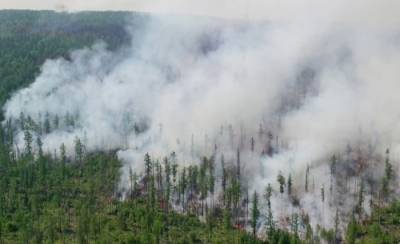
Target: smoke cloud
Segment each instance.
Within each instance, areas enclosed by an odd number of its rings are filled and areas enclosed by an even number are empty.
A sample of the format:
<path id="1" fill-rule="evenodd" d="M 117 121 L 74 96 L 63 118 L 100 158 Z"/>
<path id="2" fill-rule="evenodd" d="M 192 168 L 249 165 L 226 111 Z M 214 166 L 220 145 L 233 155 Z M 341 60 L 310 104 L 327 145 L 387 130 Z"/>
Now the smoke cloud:
<path id="1" fill-rule="evenodd" d="M 115 0 L 111 2 L 107 0 L 95 0 L 89 1 L 71 0 L 67 1 L 63 0 L 43 0 L 39 2 L 34 0 L 16 0 L 12 1 L 2 1 L 0 4 L 0 9 L 47 9 L 63 11 L 106 10 L 120 10 L 143 11 L 152 13 L 167 14 L 173 14 L 207 16 L 244 19 L 262 19 L 275 22 L 312 22 L 330 24 L 344 23 L 347 25 L 357 25 L 357 28 L 374 27 L 379 29 L 386 28 L 397 28 L 400 22 L 398 15 L 398 11 L 400 4 L 397 0 L 384 0 L 380 1 L 370 0 L 354 0 L 350 1 L 342 0 L 333 1 L 329 0 L 299 0 L 295 1 L 287 0 L 267 0 L 263 1 L 249 0 L 219 0 L 215 1 L 207 0 L 203 1 L 189 0 L 169 0 L 168 2 L 161 0 Z"/>
<path id="2" fill-rule="evenodd" d="M 61 125 L 42 137 L 46 151 L 53 152 L 64 142 L 72 155 L 74 139 L 78 137 L 85 140 L 87 150 L 118 149 L 118 155 L 125 163 L 122 181 L 123 186 L 130 168 L 140 173 L 143 163 L 143 154 L 149 151 L 156 159 L 175 151 L 181 165 L 196 164 L 201 155 L 224 154 L 228 162 L 234 162 L 238 147 L 241 153 L 243 172 L 250 190 L 258 190 L 270 183 L 278 190 L 276 178 L 279 172 L 286 176 L 292 174 L 296 191 L 299 195 L 300 206 L 291 206 L 277 191 L 274 195 L 273 206 L 277 216 L 304 209 L 309 213 L 313 225 L 321 223 L 325 226 L 332 226 L 335 211 L 332 203 L 337 202 L 343 207 L 343 217 L 352 207 L 358 183 L 356 165 L 364 157 L 368 168 L 362 172 L 377 181 L 382 174 L 381 162 L 386 148 L 391 148 L 390 156 L 397 169 L 400 150 L 399 103 L 400 52 L 399 18 L 392 14 L 398 2 L 386 0 L 377 5 L 374 1 L 361 1 L 329 3 L 330 9 L 319 1 L 299 2 L 295 12 L 288 11 L 293 5 L 284 0 L 279 6 L 268 0 L 264 7 L 273 6 L 277 13 L 260 14 L 241 20 L 169 15 L 145 17 L 132 31 L 132 45 L 112 53 L 101 43 L 72 53 L 68 60 L 62 58 L 46 61 L 40 74 L 32 85 L 17 92 L 4 107 L 6 119 L 18 119 L 22 113 L 36 121 L 59 118 Z M 330 165 L 333 154 L 339 157 L 337 181 L 345 178 L 349 197 L 341 197 L 332 193 L 324 203 L 319 200 L 322 186 L 328 191 L 332 183 Z M 311 168 L 309 192 L 304 192 L 304 176 L 308 164 Z M 260 156 L 267 144 L 274 148 L 272 153 Z M 23 131 L 17 137 L 17 146 L 23 147 Z M 317 12 L 314 16 L 306 16 L 311 7 Z M 251 138 L 255 139 L 255 151 L 251 151 Z M 222 16 L 242 16 L 238 12 Z"/>

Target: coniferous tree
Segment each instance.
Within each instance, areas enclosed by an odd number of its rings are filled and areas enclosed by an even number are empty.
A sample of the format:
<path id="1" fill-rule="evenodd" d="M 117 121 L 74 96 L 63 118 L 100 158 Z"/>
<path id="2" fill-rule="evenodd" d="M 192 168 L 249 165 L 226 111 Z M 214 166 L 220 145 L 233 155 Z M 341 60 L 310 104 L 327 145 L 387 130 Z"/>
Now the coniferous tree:
<path id="1" fill-rule="evenodd" d="M 155 243 L 158 244 L 161 242 L 161 238 L 163 226 L 163 220 L 158 217 L 155 221 L 153 228 L 153 232 L 155 237 Z"/>
<path id="2" fill-rule="evenodd" d="M 277 179 L 277 180 L 279 184 L 280 193 L 283 194 L 284 192 L 284 188 L 286 183 L 285 180 L 284 176 L 280 173 L 279 172 Z"/>
<path id="3" fill-rule="evenodd" d="M 176 153 L 175 152 L 171 153 L 172 172 L 173 191 L 173 195 L 174 194 L 177 192 L 177 187 L 176 183 L 177 183 L 178 166 L 176 157 Z"/>
<path id="4" fill-rule="evenodd" d="M 32 156 L 32 142 L 33 140 L 31 132 L 30 132 L 27 128 L 24 132 L 25 147 L 25 151 L 26 155 L 31 156 Z"/>
<path id="5" fill-rule="evenodd" d="M 25 126 L 26 120 L 25 116 L 23 112 L 21 112 L 19 118 L 19 124 L 20 130 L 24 131 L 25 130 Z"/>
<path id="6" fill-rule="evenodd" d="M 207 172 L 207 158 L 205 157 L 204 156 L 202 162 L 200 166 L 199 178 L 200 196 L 201 203 L 202 215 L 204 214 L 204 200 L 206 199 L 207 195 L 207 189 L 208 191 L 207 182 L 206 174 Z"/>
<path id="7" fill-rule="evenodd" d="M 13 123 L 12 119 L 8 119 L 6 122 L 6 127 L 4 129 L 0 126 L 2 131 L 3 131 L 4 135 L 2 138 L 3 138 L 4 144 L 5 146 L 12 147 L 12 146 L 14 143 L 14 131 L 12 121 Z M 4 131 L 2 130 L 6 130 Z"/>
<path id="8" fill-rule="evenodd" d="M 138 180 L 138 176 L 136 172 L 134 172 L 133 175 L 133 185 L 134 183 L 133 188 L 133 193 L 136 194 L 137 194 L 137 193 L 139 189 Z"/>
<path id="9" fill-rule="evenodd" d="M 134 191 L 134 177 L 133 172 L 131 166 L 129 169 L 129 183 L 130 191 L 129 195 L 131 199 L 133 199 Z"/>
<path id="10" fill-rule="evenodd" d="M 239 181 L 235 178 L 234 177 L 231 181 L 231 192 L 232 200 L 234 207 L 234 216 L 237 221 L 238 216 L 240 199 L 241 199 L 241 186 Z"/>
<path id="11" fill-rule="evenodd" d="M 256 190 L 253 194 L 252 202 L 251 219 L 251 226 L 253 231 L 253 235 L 254 237 L 256 236 L 257 224 L 258 220 L 260 216 L 260 212 L 258 206 L 258 196 Z"/>
<path id="12" fill-rule="evenodd" d="M 166 183 L 165 190 L 165 199 L 166 209 L 168 213 L 169 199 L 170 201 L 171 187 L 171 168 L 170 163 L 167 157 L 164 158 L 164 162 L 165 180 L 165 185 Z"/>
<path id="13" fill-rule="evenodd" d="M 62 143 L 60 147 L 60 156 L 62 171 L 62 176 L 64 179 L 65 175 L 65 168 L 67 159 L 66 152 L 66 148 L 64 143 Z"/>
<path id="14" fill-rule="evenodd" d="M 50 119 L 49 116 L 50 116 L 49 113 L 46 113 L 45 117 L 44 126 L 44 130 L 45 134 L 49 134 L 51 131 Z"/>
<path id="15" fill-rule="evenodd" d="M 363 209 L 364 197 L 364 183 L 362 179 L 361 178 L 360 186 L 358 194 L 357 204 L 355 210 L 355 212 L 359 215 L 360 219 L 362 214 Z"/>
<path id="16" fill-rule="evenodd" d="M 152 161 L 150 155 L 147 153 L 146 153 L 144 158 L 145 164 L 145 186 L 147 194 L 149 194 L 150 187 L 150 183 L 152 175 L 153 169 Z"/>
<path id="17" fill-rule="evenodd" d="M 172 165 L 172 170 L 173 182 L 175 183 L 177 178 L 178 166 L 178 164 L 174 163 Z"/>
<path id="18" fill-rule="evenodd" d="M 211 195 L 213 201 L 215 186 L 215 179 L 214 170 L 215 168 L 214 163 L 214 159 L 215 158 L 211 157 L 208 162 L 209 162 L 208 168 L 209 172 L 208 179 L 209 191 Z"/>
<path id="19" fill-rule="evenodd" d="M 247 186 L 243 191 L 245 192 L 245 196 L 242 203 L 242 207 L 244 204 L 245 208 L 245 225 L 247 226 L 249 219 L 249 208 L 250 200 L 249 189 L 247 189 Z"/>
<path id="20" fill-rule="evenodd" d="M 183 168 L 180 179 L 180 185 L 179 183 L 180 188 L 180 192 L 179 194 L 181 197 L 181 199 L 183 211 L 185 211 L 185 200 L 187 184 L 186 168 Z"/>
<path id="21" fill-rule="evenodd" d="M 273 134 L 270 132 L 268 132 L 268 138 L 266 152 L 268 156 L 272 157 L 274 153 L 274 149 L 272 143 L 273 145 Z"/>
<path id="22" fill-rule="evenodd" d="M 151 209 L 154 213 L 156 206 L 156 192 L 155 181 L 155 177 L 153 173 L 150 177 L 150 192 L 148 201 L 150 202 Z"/>
<path id="23" fill-rule="evenodd" d="M 267 216 L 266 214 L 267 219 L 266 224 L 267 222 L 267 228 L 268 230 L 272 230 L 273 228 L 273 218 L 271 206 L 272 188 L 270 184 L 269 183 L 265 190 L 264 197 L 265 198 L 267 205 Z"/>
<path id="24" fill-rule="evenodd" d="M 382 180 L 382 195 L 384 199 L 388 199 L 389 196 L 391 191 L 390 186 L 393 176 L 393 168 L 391 162 L 390 164 L 389 155 L 389 150 L 388 148 L 386 152 L 385 167 L 384 176 Z"/>
<path id="25" fill-rule="evenodd" d="M 190 194 L 193 195 L 197 193 L 197 185 L 198 171 L 198 167 L 196 166 L 189 166 L 188 171 L 188 182 Z"/>
<path id="26" fill-rule="evenodd" d="M 305 214 L 302 219 L 302 221 L 305 226 L 305 239 L 306 243 L 314 243 L 313 234 L 313 230 L 310 223 L 310 219 L 308 214 Z"/>
<path id="27" fill-rule="evenodd" d="M 223 211 L 223 221 L 225 229 L 229 230 L 231 227 L 232 218 L 230 209 L 228 208 L 224 208 Z"/>
<path id="28" fill-rule="evenodd" d="M 225 167 L 224 155 L 222 153 L 221 158 L 221 168 L 222 176 L 221 183 L 222 191 L 223 205 L 226 206 L 226 196 L 227 178 L 227 173 Z"/>
<path id="29" fill-rule="evenodd" d="M 83 158 L 84 147 L 80 139 L 78 138 L 76 138 L 75 141 L 75 152 L 76 160 L 80 163 L 82 162 Z"/>
<path id="30" fill-rule="evenodd" d="M 347 227 L 346 238 L 346 243 L 350 244 L 354 244 L 356 240 L 357 232 L 357 223 L 355 218 L 353 214 L 351 218 L 351 219 Z"/>
<path id="31" fill-rule="evenodd" d="M 287 186 L 288 190 L 287 188 L 288 192 L 288 195 L 291 196 L 292 192 L 292 179 L 291 174 L 289 174 L 287 182 Z"/>
<path id="32" fill-rule="evenodd" d="M 38 152 L 39 158 L 42 158 L 43 156 L 43 143 L 39 134 L 36 139 L 36 143 L 38 148 Z"/>
<path id="33" fill-rule="evenodd" d="M 162 167 L 158 160 L 155 165 L 156 171 L 156 177 L 157 187 L 159 194 L 160 195 L 162 191 L 163 182 L 162 171 Z"/>

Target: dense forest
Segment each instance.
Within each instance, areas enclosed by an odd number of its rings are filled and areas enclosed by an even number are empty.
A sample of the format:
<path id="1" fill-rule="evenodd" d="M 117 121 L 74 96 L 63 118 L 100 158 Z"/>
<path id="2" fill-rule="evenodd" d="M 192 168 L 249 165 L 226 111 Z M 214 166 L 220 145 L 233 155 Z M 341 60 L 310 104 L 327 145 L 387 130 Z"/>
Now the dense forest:
<path id="1" fill-rule="evenodd" d="M 21 159 L 15 160 L 7 147 L 7 143 L 3 142 L 1 148 L 1 209 L 0 220 L 1 232 L 0 239 L 1 243 L 194 243 L 217 242 L 221 243 L 232 242 L 255 243 L 254 239 L 244 231 L 236 230 L 229 224 L 223 225 L 221 220 L 216 219 L 205 224 L 201 222 L 194 215 L 181 215 L 160 206 L 161 199 L 148 199 L 154 192 L 148 196 L 136 195 L 128 199 L 121 201 L 116 194 L 117 185 L 119 180 L 119 170 L 120 164 L 113 152 L 89 154 L 84 154 L 80 145 L 76 148 L 80 153 L 77 159 L 69 160 L 62 154 L 60 158 L 56 158 L 51 155 L 33 155 L 27 151 Z"/>
<path id="2" fill-rule="evenodd" d="M 357 187 L 357 202 L 347 223 L 341 223 L 337 212 L 333 229 L 328 229 L 323 226 L 313 228 L 310 223 L 308 213 L 299 214 L 295 213 L 285 220 L 274 219 L 272 195 L 284 196 L 294 205 L 299 205 L 294 187 L 300 185 L 305 192 L 316 191 L 320 202 L 325 201 L 334 184 L 340 185 L 340 170 L 344 167 L 336 156 L 332 156 L 330 167 L 331 175 L 339 179 L 331 185 L 316 190 L 310 175 L 310 168 L 305 169 L 304 181 L 296 182 L 292 176 L 280 174 L 275 177 L 280 188 L 275 189 L 269 184 L 260 186 L 258 191 L 250 192 L 243 179 L 241 150 L 236 150 L 233 164 L 217 153 L 202 156 L 198 165 L 182 166 L 176 153 L 172 152 L 161 158 L 144 153 L 142 164 L 145 172 L 129 172 L 129 187 L 125 193 L 119 187 L 122 164 L 116 154 L 116 150 L 87 151 L 84 138 L 76 138 L 72 156 L 66 153 L 69 149 L 62 143 L 56 153 L 43 151 L 41 137 L 61 128 L 66 130 L 75 126 L 77 118 L 69 114 L 53 117 L 45 114 L 43 121 L 36 121 L 22 113 L 18 119 L 4 121 L 0 131 L 0 243 L 322 243 L 398 243 L 400 239 L 400 205 L 394 192 L 396 172 L 390 158 L 390 150 L 384 153 L 383 165 L 384 175 L 378 184 L 368 188 L 376 198 L 370 199 L 371 213 L 366 215 L 362 206 L 366 204 L 365 194 L 368 183 L 365 177 L 356 170 L 354 174 L 361 178 Z M 72 50 L 89 46 L 100 40 L 107 43 L 109 50 L 119 49 L 131 40 L 124 23 L 132 18 L 144 18 L 144 15 L 121 12 L 87 12 L 70 14 L 45 11 L 0 11 L 0 106 L 17 90 L 33 82 L 45 60 L 61 56 L 67 58 Z M 257 151 L 254 135 L 248 143 L 250 151 L 268 157 L 277 151 L 272 133 L 260 129 L 259 138 L 266 146 Z M 24 148 L 15 147 L 14 138 L 18 131 L 23 131 Z M 279 222 L 285 222 L 289 228 L 280 228 Z M 354 163 L 363 168 L 361 159 Z"/>

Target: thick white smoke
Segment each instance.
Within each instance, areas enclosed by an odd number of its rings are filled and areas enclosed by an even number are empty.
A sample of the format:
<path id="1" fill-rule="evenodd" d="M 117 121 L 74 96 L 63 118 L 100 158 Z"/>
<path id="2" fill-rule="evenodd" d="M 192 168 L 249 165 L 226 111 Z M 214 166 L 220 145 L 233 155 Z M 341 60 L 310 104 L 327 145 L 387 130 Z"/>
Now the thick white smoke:
<path id="1" fill-rule="evenodd" d="M 107 149 L 120 149 L 118 156 L 126 163 L 126 167 L 141 172 L 144 152 L 149 152 L 157 158 L 176 150 L 181 164 L 197 163 L 197 156 L 213 154 L 216 145 L 218 153 L 224 153 L 228 161 L 235 161 L 237 147 L 242 151 L 243 174 L 247 177 L 250 190 L 258 190 L 270 183 L 277 189 L 276 177 L 280 171 L 286 176 L 291 173 L 294 179 L 294 187 L 300 198 L 300 207 L 281 208 L 288 202 L 276 192 L 273 202 L 274 212 L 284 214 L 304 208 L 310 215 L 312 224 L 333 225 L 334 211 L 329 203 L 335 199 L 328 199 L 322 204 L 319 199 L 322 185 L 329 192 L 330 178 L 329 162 L 333 154 L 342 154 L 344 162 L 358 156 L 343 155 L 348 147 L 376 155 L 378 163 L 386 148 L 390 148 L 393 162 L 397 162 L 400 150 L 399 104 L 400 78 L 400 32 L 383 20 L 381 29 L 367 21 L 365 25 L 356 21 L 335 23 L 336 17 L 328 23 L 320 24 L 305 21 L 293 22 L 241 21 L 188 17 L 164 16 L 143 19 L 142 28 L 132 30 L 132 45 L 114 53 L 107 51 L 103 43 L 73 52 L 69 60 L 62 59 L 48 60 L 43 66 L 41 73 L 32 85 L 16 93 L 4 107 L 6 118 L 18 119 L 21 113 L 42 122 L 46 114 L 52 119 L 57 115 L 63 121 L 65 116 L 72 116 L 77 121 L 73 127 L 66 122 L 43 137 L 45 149 L 51 152 L 58 149 L 62 142 L 72 152 L 75 136 L 84 139 L 88 150 Z M 267 130 L 273 133 L 274 155 L 260 156 L 267 139 Z M 307 165 L 311 165 L 310 188 L 313 183 L 313 191 L 304 194 L 304 175 Z M 346 209 L 352 209 L 353 198 L 340 202 Z M 256 153 L 250 151 L 250 137 L 255 138 Z M 23 148 L 22 131 L 16 144 Z M 350 192 L 357 191 L 349 178 Z M 381 177 L 378 169 L 373 178 Z M 124 170 L 123 183 L 129 170 Z M 264 131 L 260 133 L 260 125 Z"/>

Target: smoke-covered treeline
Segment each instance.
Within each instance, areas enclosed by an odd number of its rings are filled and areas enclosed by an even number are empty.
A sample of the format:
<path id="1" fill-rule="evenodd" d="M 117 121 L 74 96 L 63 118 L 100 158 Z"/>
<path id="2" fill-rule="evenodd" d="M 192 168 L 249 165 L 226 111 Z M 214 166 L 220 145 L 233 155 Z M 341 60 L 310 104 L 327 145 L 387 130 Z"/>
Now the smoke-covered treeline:
<path id="1" fill-rule="evenodd" d="M 88 151 L 117 149 L 119 158 L 124 162 L 120 187 L 122 193 L 129 194 L 131 171 L 140 176 L 145 176 L 143 157 L 147 152 L 155 160 L 161 160 L 172 152 L 176 155 L 181 181 L 192 166 L 201 168 L 204 159 L 212 158 L 215 162 L 224 160 L 227 168 L 237 172 L 240 196 L 237 204 L 250 201 L 244 195 L 256 192 L 261 196 L 270 184 L 270 199 L 261 203 L 263 210 L 270 208 L 277 225 L 282 228 L 289 228 L 288 218 L 306 213 L 312 228 L 336 229 L 344 237 L 345 225 L 355 216 L 361 221 L 377 206 L 383 205 L 396 196 L 399 145 L 397 120 L 400 114 L 398 97 L 399 31 L 391 25 L 378 28 L 368 22 L 332 19 L 318 23 L 306 20 L 281 22 L 222 19 L 167 15 L 153 17 L 134 24 L 130 30 L 133 36 L 131 46 L 115 51 L 108 51 L 103 44 L 72 52 L 69 59 L 47 60 L 36 80 L 31 86 L 16 93 L 4 107 L 6 119 L 4 125 L 13 136 L 14 149 L 18 155 L 26 145 L 27 133 L 43 141 L 43 151 L 52 152 L 64 143 L 69 154 L 73 156 L 77 138 L 82 141 Z M 209 202 L 218 201 L 218 197 L 224 194 L 223 184 L 216 184 L 212 194 L 206 193 Z M 265 227 L 269 218 L 257 218 L 256 227 Z M 225 168 L 216 163 L 215 175 L 224 176 Z M 186 191 L 181 204 L 173 204 L 179 211 L 190 194 Z M 216 181 L 223 181 L 223 177 L 217 177 Z"/>
<path id="2" fill-rule="evenodd" d="M 121 202 L 116 191 L 120 178 L 120 171 L 121 163 L 117 158 L 115 152 L 103 152 L 89 153 L 85 152 L 83 144 L 77 140 L 75 149 L 77 157 L 67 158 L 65 146 L 61 146 L 59 156 L 42 151 L 40 139 L 33 143 L 30 133 L 26 134 L 26 147 L 21 155 L 16 159 L 9 136 L 0 128 L 0 168 L 1 172 L 0 185 L 0 243 L 187 243 L 192 242 L 201 243 L 220 242 L 263 243 L 244 231 L 235 229 L 230 225 L 221 225 L 221 220 L 216 217 L 204 224 L 197 217 L 183 215 L 173 211 L 165 211 L 161 205 L 155 204 L 150 205 L 145 195 L 134 195 Z M 29 151 L 34 143 L 39 149 L 36 155 Z M 287 240 L 291 236 L 286 232 L 282 232 L 281 236 Z M 157 197 L 157 202 L 162 200 Z"/>
<path id="3" fill-rule="evenodd" d="M 0 10 L 0 65 L 1 63 L 0 76 L 1 83 L 0 90 L 0 103 L 3 104 L 10 97 L 11 93 L 24 86 L 31 84 L 40 72 L 40 69 L 45 60 L 51 58 L 68 57 L 70 51 L 93 45 L 96 41 L 101 40 L 108 44 L 108 48 L 113 50 L 129 42 L 129 34 L 124 30 L 128 19 L 131 20 L 132 13 L 122 12 L 115 13 L 83 12 L 71 14 L 63 13 L 56 13 L 52 11 L 28 11 Z M 145 17 L 138 14 L 136 18 L 140 19 Z"/>

